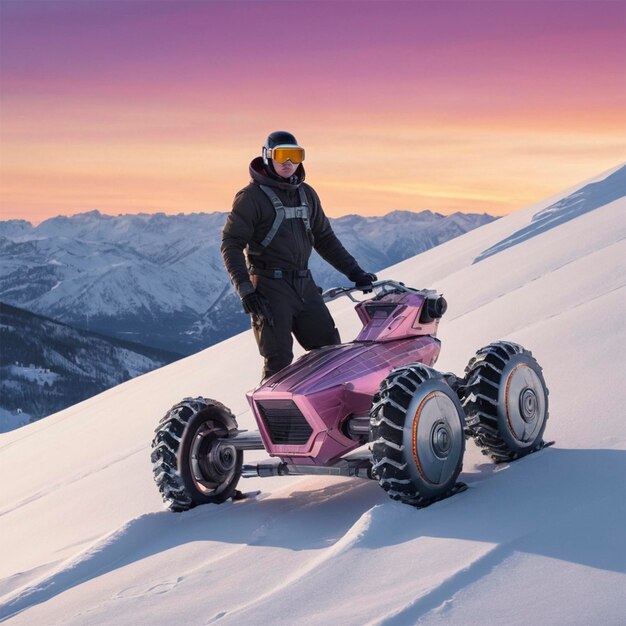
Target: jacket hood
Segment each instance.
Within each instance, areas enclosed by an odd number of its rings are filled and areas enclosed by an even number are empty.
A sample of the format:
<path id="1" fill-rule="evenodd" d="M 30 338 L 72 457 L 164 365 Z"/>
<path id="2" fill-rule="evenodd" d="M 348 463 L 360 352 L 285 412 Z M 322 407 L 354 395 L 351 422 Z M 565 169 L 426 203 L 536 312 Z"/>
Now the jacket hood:
<path id="1" fill-rule="evenodd" d="M 305 179 L 305 171 L 301 162 L 293 175 L 290 179 L 285 179 L 270 172 L 266 167 L 261 156 L 252 160 L 249 167 L 249 172 L 253 182 L 262 185 L 288 190 L 296 190 Z"/>

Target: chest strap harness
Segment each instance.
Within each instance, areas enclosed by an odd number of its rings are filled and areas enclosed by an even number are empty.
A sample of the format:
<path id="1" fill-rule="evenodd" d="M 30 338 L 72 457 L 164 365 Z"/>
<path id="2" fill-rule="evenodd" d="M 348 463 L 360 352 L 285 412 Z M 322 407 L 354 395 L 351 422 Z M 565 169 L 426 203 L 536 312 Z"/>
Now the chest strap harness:
<path id="1" fill-rule="evenodd" d="M 268 196 L 274 207 L 276 214 L 274 221 L 269 231 L 260 244 L 262 247 L 267 248 L 275 236 L 282 223 L 286 219 L 302 219 L 308 236 L 312 242 L 312 233 L 310 225 L 309 212 L 309 208 L 306 196 L 302 186 L 298 187 L 300 199 L 300 206 L 292 207 L 285 207 L 277 195 L 272 188 L 264 185 L 259 185 L 263 192 Z"/>

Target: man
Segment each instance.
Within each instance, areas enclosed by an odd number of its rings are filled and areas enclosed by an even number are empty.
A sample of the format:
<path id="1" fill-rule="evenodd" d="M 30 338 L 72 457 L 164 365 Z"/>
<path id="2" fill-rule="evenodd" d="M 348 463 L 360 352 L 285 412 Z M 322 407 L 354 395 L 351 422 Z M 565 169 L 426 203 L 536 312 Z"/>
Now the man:
<path id="1" fill-rule="evenodd" d="M 275 131 L 268 136 L 262 148 L 262 155 L 251 162 L 249 169 L 252 179 L 249 185 L 238 192 L 222 233 L 222 253 L 224 264 L 241 299 L 244 310 L 251 315 L 253 329 L 260 353 L 264 358 L 263 381 L 290 364 L 293 358 L 293 335 L 306 350 L 340 343 L 338 331 L 308 268 L 308 261 L 313 247 L 327 261 L 364 291 L 371 290 L 375 275 L 362 270 L 336 237 L 322 208 L 317 194 L 311 186 L 304 183 L 304 150 L 293 135 L 285 131 Z"/>

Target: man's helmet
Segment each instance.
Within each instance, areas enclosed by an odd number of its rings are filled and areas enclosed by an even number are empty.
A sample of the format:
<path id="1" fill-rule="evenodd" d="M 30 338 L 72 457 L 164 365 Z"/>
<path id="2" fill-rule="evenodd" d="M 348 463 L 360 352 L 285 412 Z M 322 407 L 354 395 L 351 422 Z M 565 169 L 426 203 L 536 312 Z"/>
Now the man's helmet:
<path id="1" fill-rule="evenodd" d="M 274 159 L 282 163 L 290 160 L 294 163 L 301 163 L 304 159 L 304 149 L 298 145 L 297 141 L 294 135 L 286 131 L 273 131 L 267 138 L 262 148 L 262 155 L 264 164 L 271 166 L 270 159 Z"/>

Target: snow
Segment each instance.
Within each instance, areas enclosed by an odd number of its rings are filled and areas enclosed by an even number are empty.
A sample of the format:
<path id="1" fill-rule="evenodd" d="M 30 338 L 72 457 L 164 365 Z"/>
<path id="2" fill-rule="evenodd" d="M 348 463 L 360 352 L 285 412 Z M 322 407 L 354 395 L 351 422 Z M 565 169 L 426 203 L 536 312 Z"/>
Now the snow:
<path id="1" fill-rule="evenodd" d="M 623 195 L 498 251 L 475 264 L 474 259 L 531 224 L 534 216 L 583 189 L 581 185 L 471 232 L 378 274 L 413 286 L 435 288 L 444 293 L 450 306 L 440 325 L 442 351 L 437 369 L 460 373 L 477 348 L 496 339 L 510 339 L 529 347 L 542 366 L 550 391 L 550 416 L 545 434 L 556 445 L 513 463 L 495 466 L 469 440 L 461 478 L 470 489 L 421 511 L 392 501 L 375 482 L 326 477 L 242 479 L 243 490 L 262 489 L 258 498 L 174 514 L 164 511 L 152 478 L 149 459 L 152 431 L 167 408 L 184 396 L 213 395 L 232 408 L 242 428 L 256 429 L 243 394 L 257 383 L 261 364 L 249 331 L 197 354 L 123 384 L 47 418 L 0 436 L 0 470 L 4 479 L 0 499 L 0 616 L 13 624 L 385 624 L 623 624 L 626 613 L 626 426 L 623 409 L 626 281 L 626 202 Z M 360 326 L 349 300 L 337 300 L 330 305 L 344 339 L 354 337 Z M 246 454 L 248 461 L 263 458 L 263 452 Z M 584 184 L 605 181 L 612 171 Z"/>

